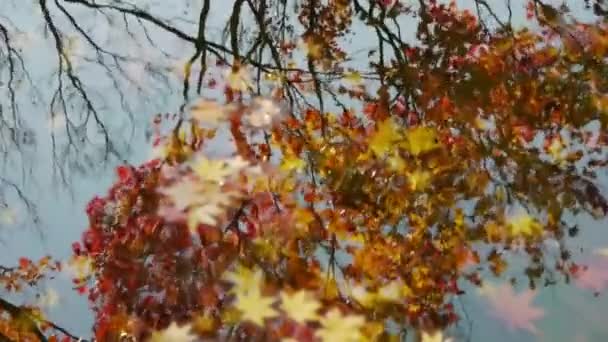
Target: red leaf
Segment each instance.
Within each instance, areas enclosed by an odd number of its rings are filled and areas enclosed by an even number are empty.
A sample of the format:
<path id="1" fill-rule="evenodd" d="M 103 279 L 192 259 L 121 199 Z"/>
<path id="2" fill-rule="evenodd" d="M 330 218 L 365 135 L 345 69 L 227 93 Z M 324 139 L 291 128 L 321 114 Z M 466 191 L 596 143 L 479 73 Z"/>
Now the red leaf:
<path id="1" fill-rule="evenodd" d="M 20 258 L 19 259 L 19 266 L 21 269 L 25 269 L 29 267 L 31 264 L 32 263 L 30 259 L 22 257 Z"/>

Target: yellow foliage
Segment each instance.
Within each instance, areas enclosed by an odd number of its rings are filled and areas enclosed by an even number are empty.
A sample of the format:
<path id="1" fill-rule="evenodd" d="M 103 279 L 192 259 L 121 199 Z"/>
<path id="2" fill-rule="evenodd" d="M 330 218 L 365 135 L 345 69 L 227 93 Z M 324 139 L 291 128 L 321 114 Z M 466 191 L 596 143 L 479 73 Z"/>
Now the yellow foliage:
<path id="1" fill-rule="evenodd" d="M 296 155 L 291 153 L 287 153 L 283 155 L 283 156 L 280 167 L 282 171 L 289 172 L 302 170 L 306 165 L 306 162 L 305 162 L 300 158 Z"/>
<path id="2" fill-rule="evenodd" d="M 532 236 L 540 234 L 542 231 L 542 226 L 536 219 L 532 217 L 528 214 L 519 214 L 512 217 L 508 220 L 508 226 L 510 229 L 510 234 L 513 236 Z"/>
<path id="3" fill-rule="evenodd" d="M 406 133 L 407 142 L 406 144 L 407 150 L 411 153 L 416 156 L 423 153 L 430 151 L 439 147 L 437 140 L 437 133 L 435 129 L 431 127 L 423 127 L 419 126 L 414 128 L 409 129 Z"/>
<path id="4" fill-rule="evenodd" d="M 363 336 L 361 332 L 361 329 L 366 322 L 362 316 L 353 315 L 343 316 L 339 309 L 335 308 L 325 314 L 325 316 L 320 321 L 322 327 L 318 329 L 315 335 L 320 338 L 322 342 L 357 342 L 361 341 Z"/>
<path id="5" fill-rule="evenodd" d="M 370 139 L 369 147 L 376 156 L 381 157 L 387 154 L 390 150 L 394 148 L 395 144 L 399 142 L 401 138 L 401 135 L 395 123 L 392 119 L 387 119 L 379 124 L 377 130 Z"/>
<path id="6" fill-rule="evenodd" d="M 314 298 L 312 294 L 306 291 L 301 290 L 290 295 L 283 292 L 281 294 L 281 308 L 290 318 L 299 323 L 304 324 L 308 321 L 314 321 L 318 320 L 318 316 L 317 312 L 322 305 Z"/>
<path id="7" fill-rule="evenodd" d="M 278 316 L 278 313 L 272 306 L 275 301 L 275 298 L 262 296 L 259 287 L 255 287 L 246 292 L 241 291 L 237 293 L 235 308 L 241 312 L 241 319 L 250 321 L 260 326 L 264 326 L 264 320 Z"/>

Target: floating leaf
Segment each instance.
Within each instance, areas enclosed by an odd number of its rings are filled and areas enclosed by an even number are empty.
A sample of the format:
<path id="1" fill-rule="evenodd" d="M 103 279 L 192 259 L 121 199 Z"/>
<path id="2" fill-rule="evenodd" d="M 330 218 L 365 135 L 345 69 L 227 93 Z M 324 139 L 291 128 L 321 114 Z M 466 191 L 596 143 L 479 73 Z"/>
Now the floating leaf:
<path id="1" fill-rule="evenodd" d="M 290 318 L 299 323 L 304 324 L 308 321 L 314 321 L 318 320 L 318 316 L 317 311 L 321 308 L 321 304 L 317 301 L 311 293 L 306 291 L 301 290 L 290 295 L 283 292 L 281 294 L 281 308 Z"/>
<path id="2" fill-rule="evenodd" d="M 185 325 L 180 327 L 173 321 L 165 330 L 158 331 L 153 332 L 149 342 L 193 342 L 197 340 L 197 337 L 191 333 L 191 325 Z"/>
<path id="3" fill-rule="evenodd" d="M 514 330 L 520 329 L 528 331 L 532 333 L 537 333 L 538 331 L 533 322 L 545 316 L 542 309 L 532 306 L 532 301 L 535 295 L 534 291 L 527 289 L 519 294 L 515 294 L 511 285 L 505 284 L 497 287 L 490 285 L 486 285 L 480 289 L 481 294 L 488 299 L 491 309 L 490 314 L 503 322 L 509 329 Z"/>
<path id="4" fill-rule="evenodd" d="M 327 312 L 324 317 L 320 320 L 321 326 L 316 332 L 315 335 L 325 342 L 333 342 L 337 341 L 346 342 L 359 342 L 362 338 L 362 334 L 360 330 L 366 322 L 362 316 L 352 315 L 343 316 L 339 309 L 334 308 Z"/>

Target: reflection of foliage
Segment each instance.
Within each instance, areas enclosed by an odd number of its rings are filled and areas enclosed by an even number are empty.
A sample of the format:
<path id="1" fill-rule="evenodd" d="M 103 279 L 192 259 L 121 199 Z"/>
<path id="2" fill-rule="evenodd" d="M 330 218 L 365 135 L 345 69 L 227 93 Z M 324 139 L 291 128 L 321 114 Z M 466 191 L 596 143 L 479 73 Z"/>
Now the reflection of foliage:
<path id="1" fill-rule="evenodd" d="M 0 340 L 5 341 L 45 341 L 53 339 L 56 341 L 59 336 L 63 336 L 69 340 L 78 340 L 78 338 L 54 323 L 45 319 L 44 315 L 38 308 L 25 306 L 18 306 L 4 299 L 0 298 Z M 20 258 L 18 267 L 8 267 L 0 266 L 0 285 L 2 289 L 11 292 L 20 292 L 24 286 L 36 286 L 39 282 L 48 277 L 48 273 L 59 271 L 61 267 L 59 263 L 55 262 L 49 257 L 45 257 L 36 262 L 30 260 L 25 258 Z M 47 340 L 47 335 L 52 336 Z"/>
<path id="2" fill-rule="evenodd" d="M 73 250 L 87 270 L 74 279 L 77 290 L 87 292 L 96 312 L 95 333 L 100 340 L 177 336 L 190 341 L 194 335 L 218 339 L 368 340 L 398 338 L 413 330 L 421 340 L 443 339 L 443 330 L 461 320 L 453 300 L 464 294 L 464 285 L 481 286 L 486 277 L 507 275 L 514 284 L 520 279 L 510 257 L 516 255 L 528 260 L 522 274 L 530 288 L 519 299 L 526 304 L 525 317 L 502 317 L 510 326 L 535 332 L 533 321 L 542 314 L 530 305 L 534 288 L 574 277 L 598 291 L 607 278 L 601 273 L 581 273 L 567 240 L 577 232 L 571 217 L 582 212 L 602 219 L 608 212 L 608 204 L 598 185 L 598 171 L 605 170 L 608 120 L 607 70 L 608 30 L 604 22 L 583 23 L 570 16 L 565 8 L 554 8 L 539 0 L 528 1 L 527 14 L 541 30 L 514 29 L 510 9 L 508 21 L 499 17 L 487 1 L 475 0 L 477 14 L 433 1 L 321 1 L 235 0 L 223 33 L 228 44 L 218 43 L 207 35 L 212 3 L 204 0 L 194 35 L 145 9 L 122 1 L 41 0 L 37 2 L 57 52 L 57 88 L 50 107 L 68 115 L 68 98 L 75 95 L 85 118 L 91 118 L 101 130 L 106 154 L 116 152 L 91 91 L 84 83 L 58 15 L 94 50 L 100 66 L 111 73 L 130 60 L 99 45 L 71 15 L 71 7 L 106 15 L 114 13 L 146 30 L 152 28 L 188 44 L 195 49 L 182 67 L 182 96 L 186 102 L 191 95 L 191 77 L 195 77 L 196 92 L 223 90 L 224 101 L 204 99 L 194 104 L 190 118 L 182 106 L 172 132 L 154 142 L 160 157 L 139 167 L 119 167 L 118 180 L 105 197 L 92 200 L 87 208 L 90 226 Z M 375 41 L 365 49 L 362 64 L 356 65 L 357 53 L 344 48 L 346 40 L 358 37 L 354 25 L 372 31 Z M 416 43 L 405 43 L 400 18 L 417 17 Z M 6 43 L 7 62 L 18 61 L 18 52 Z M 548 251 L 546 241 L 556 241 L 558 253 Z M 213 65 L 222 71 L 226 79 L 215 79 Z M 207 153 L 219 144 L 223 147 L 212 159 Z M 308 310 L 306 315 L 293 309 L 297 303 Z M 594 12 L 602 14 L 599 0 Z M 502 315 L 517 315 L 516 309 Z"/>

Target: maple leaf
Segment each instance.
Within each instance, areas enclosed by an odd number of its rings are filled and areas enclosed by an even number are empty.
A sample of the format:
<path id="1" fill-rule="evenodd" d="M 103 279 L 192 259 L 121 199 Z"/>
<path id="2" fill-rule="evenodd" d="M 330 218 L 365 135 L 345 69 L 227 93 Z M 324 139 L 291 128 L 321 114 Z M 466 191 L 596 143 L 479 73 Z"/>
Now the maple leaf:
<path id="1" fill-rule="evenodd" d="M 533 217 L 526 213 L 521 213 L 515 215 L 508 219 L 508 226 L 510 230 L 511 235 L 516 236 L 521 236 L 523 235 L 528 236 L 532 236 L 538 234 L 542 232 L 542 225 Z"/>
<path id="2" fill-rule="evenodd" d="M 344 342 L 357 342 L 362 340 L 363 336 L 360 330 L 366 322 L 362 316 L 352 315 L 344 316 L 338 308 L 334 308 L 326 313 L 320 321 L 322 327 L 317 330 L 315 334 L 318 337 L 323 341 L 328 342 L 333 342 L 337 341 Z"/>
<path id="3" fill-rule="evenodd" d="M 263 280 L 263 274 L 261 270 L 257 269 L 254 271 L 241 265 L 238 265 L 235 271 L 227 272 L 224 274 L 223 279 L 229 282 L 233 283 L 232 292 L 237 293 L 246 292 L 252 289 L 259 288 L 261 287 Z"/>
<path id="4" fill-rule="evenodd" d="M 218 183 L 223 183 L 226 178 L 231 175 L 239 171 L 239 169 L 231 168 L 227 167 L 226 163 L 222 160 L 210 160 L 203 156 L 199 156 L 196 160 L 191 166 L 194 172 L 201 180 L 206 181 Z"/>
<path id="5" fill-rule="evenodd" d="M 285 153 L 281 161 L 280 169 L 286 172 L 289 172 L 303 169 L 306 165 L 306 163 L 300 158 L 296 155 L 291 153 Z"/>
<path id="6" fill-rule="evenodd" d="M 431 173 L 425 170 L 416 169 L 412 172 L 408 174 L 408 181 L 412 190 L 416 191 L 425 189 L 430 183 L 431 177 L 432 177 Z"/>
<path id="7" fill-rule="evenodd" d="M 552 139 L 551 138 L 551 143 L 546 147 L 547 151 L 552 158 L 556 161 L 559 162 L 563 160 L 563 157 L 564 145 L 561 138 L 557 137 Z"/>
<path id="8" fill-rule="evenodd" d="M 399 154 L 397 150 L 395 150 L 393 154 L 390 155 L 387 159 L 387 164 L 390 170 L 401 173 L 405 171 L 406 167 L 406 165 L 405 161 Z"/>
<path id="9" fill-rule="evenodd" d="M 597 293 L 605 289 L 608 285 L 608 262 L 601 260 L 590 262 L 585 268 L 578 270 L 574 276 L 575 284 L 580 288 L 584 289 L 591 290 Z"/>
<path id="10" fill-rule="evenodd" d="M 204 100 L 206 99 L 201 99 L 192 106 L 190 110 L 193 118 L 201 122 L 211 124 L 218 124 L 226 120 L 227 116 L 227 109 L 223 106 L 214 101 Z"/>
<path id="11" fill-rule="evenodd" d="M 365 286 L 358 285 L 351 288 L 351 296 L 364 307 L 369 308 L 373 306 L 376 299 L 376 294 L 367 290 Z"/>
<path id="12" fill-rule="evenodd" d="M 379 288 L 377 292 L 377 298 L 381 300 L 392 302 L 396 302 L 403 298 L 403 294 L 404 285 L 399 281 L 392 281 Z"/>
<path id="13" fill-rule="evenodd" d="M 89 276 L 93 271 L 93 266 L 92 259 L 87 256 L 81 255 L 79 256 L 75 256 L 70 259 L 64 269 L 72 278 L 85 278 Z"/>
<path id="14" fill-rule="evenodd" d="M 239 91 L 243 92 L 248 90 L 252 87 L 252 83 L 250 77 L 249 72 L 247 68 L 243 66 L 238 66 L 228 70 L 226 78 L 227 79 L 227 83 L 230 88 L 235 91 Z"/>
<path id="15" fill-rule="evenodd" d="M 361 75 L 358 71 L 352 71 L 344 74 L 344 80 L 354 86 L 357 85 L 361 84 L 363 81 L 363 79 Z"/>
<path id="16" fill-rule="evenodd" d="M 159 189 L 159 192 L 169 197 L 177 209 L 184 210 L 194 205 L 205 203 L 206 199 L 204 189 L 201 183 L 191 180 L 183 180 L 170 186 Z"/>
<path id="17" fill-rule="evenodd" d="M 528 288 L 519 294 L 515 294 L 512 287 L 508 284 L 503 284 L 497 287 L 490 285 L 485 285 L 480 289 L 480 293 L 488 299 L 492 310 L 491 314 L 506 324 L 508 328 L 512 330 L 521 329 L 534 333 L 538 332 L 533 322 L 544 316 L 544 310 L 530 305 L 536 293 Z"/>
<path id="18" fill-rule="evenodd" d="M 180 327 L 173 321 L 167 328 L 161 331 L 157 331 L 153 332 L 151 337 L 149 341 L 152 342 L 194 342 L 198 338 L 190 332 L 192 332 L 190 325 L 185 325 Z"/>
<path id="19" fill-rule="evenodd" d="M 246 292 L 242 291 L 237 292 L 235 308 L 241 312 L 242 319 L 250 321 L 260 326 L 264 326 L 264 320 L 278 316 L 278 313 L 272 306 L 275 301 L 275 297 L 265 297 L 261 295 L 260 287 L 255 287 Z"/>
<path id="20" fill-rule="evenodd" d="M 312 294 L 303 290 L 301 290 L 290 295 L 284 292 L 281 293 L 281 309 L 286 313 L 295 321 L 304 325 L 307 321 L 314 321 L 318 320 L 317 310 L 321 307 L 321 304 L 316 300 Z"/>
<path id="21" fill-rule="evenodd" d="M 410 153 L 416 156 L 423 153 L 430 151 L 439 147 L 437 140 L 437 133 L 434 128 L 428 127 L 416 126 L 418 127 L 411 128 L 406 132 L 407 144 L 405 145 Z"/>
<path id="22" fill-rule="evenodd" d="M 199 206 L 189 210 L 188 215 L 188 226 L 190 230 L 194 231 L 199 224 L 213 225 L 217 225 L 217 217 L 223 213 L 223 209 L 221 209 L 218 205 L 212 204 L 204 204 L 206 205 Z"/>
<path id="23" fill-rule="evenodd" d="M 429 332 L 423 331 L 422 334 L 421 342 L 450 342 L 453 340 L 450 338 L 445 339 L 442 332 L 440 331 L 436 331 L 431 334 Z"/>
<path id="24" fill-rule="evenodd" d="M 393 120 L 389 118 L 380 123 L 375 133 L 370 137 L 369 147 L 376 156 L 383 156 L 391 150 L 395 144 L 401 137 L 400 133 L 397 126 Z"/>
<path id="25" fill-rule="evenodd" d="M 255 98 L 251 107 L 251 111 L 245 117 L 245 118 L 249 125 L 258 128 L 263 128 L 268 127 L 272 124 L 273 120 L 279 116 L 281 112 L 280 107 L 273 101 L 268 99 L 262 98 Z"/>

